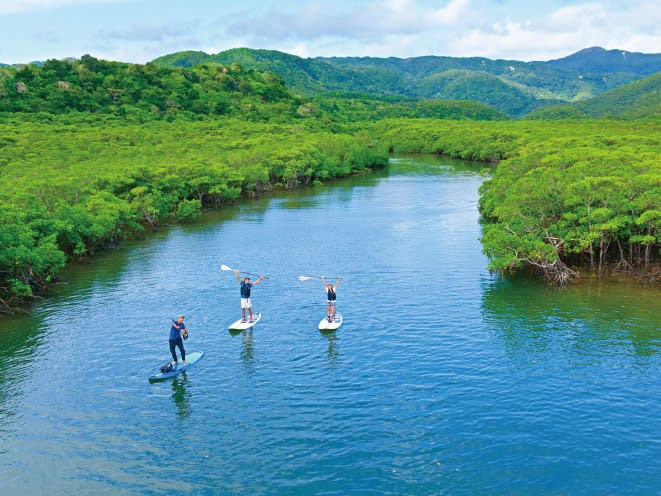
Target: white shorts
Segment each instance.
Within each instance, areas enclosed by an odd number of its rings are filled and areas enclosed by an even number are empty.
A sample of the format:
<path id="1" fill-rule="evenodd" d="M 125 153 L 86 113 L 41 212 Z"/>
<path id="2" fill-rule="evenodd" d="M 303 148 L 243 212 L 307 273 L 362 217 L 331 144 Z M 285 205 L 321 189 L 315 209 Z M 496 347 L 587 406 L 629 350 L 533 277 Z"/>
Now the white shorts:
<path id="1" fill-rule="evenodd" d="M 247 309 L 252 308 L 251 298 L 241 298 L 241 308 L 243 309 Z"/>
<path id="2" fill-rule="evenodd" d="M 327 301 L 328 305 L 332 308 L 335 308 L 336 306 L 336 300 L 329 300 Z"/>

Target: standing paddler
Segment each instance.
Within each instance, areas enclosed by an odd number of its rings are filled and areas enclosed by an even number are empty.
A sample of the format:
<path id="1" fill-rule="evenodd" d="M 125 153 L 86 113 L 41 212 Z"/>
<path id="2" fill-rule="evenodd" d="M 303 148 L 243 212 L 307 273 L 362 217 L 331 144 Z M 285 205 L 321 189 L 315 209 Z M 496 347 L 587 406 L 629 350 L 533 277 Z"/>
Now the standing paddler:
<path id="1" fill-rule="evenodd" d="M 257 285 L 265 278 L 261 274 L 254 283 L 251 282 L 251 278 L 247 275 L 242 281 L 240 271 L 238 269 L 234 271 L 238 282 L 240 283 L 241 305 L 242 318 L 240 322 L 245 323 L 246 321 L 246 309 L 249 309 L 249 322 L 253 322 L 253 315 L 251 297 L 251 291 L 252 287 Z"/>
<path id="2" fill-rule="evenodd" d="M 323 285 L 327 292 L 327 318 L 328 322 L 334 322 L 336 318 L 336 291 L 341 281 L 341 277 L 337 279 L 335 285 L 330 283 L 326 283 L 324 274 L 321 277 L 322 286 Z"/>

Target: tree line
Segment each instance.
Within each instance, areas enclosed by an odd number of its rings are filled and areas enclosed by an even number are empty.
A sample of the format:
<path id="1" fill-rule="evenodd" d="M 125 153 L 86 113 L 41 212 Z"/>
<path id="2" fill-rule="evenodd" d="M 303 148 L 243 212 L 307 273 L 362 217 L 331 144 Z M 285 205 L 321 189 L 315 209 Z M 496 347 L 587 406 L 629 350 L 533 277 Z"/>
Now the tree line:
<path id="1" fill-rule="evenodd" d="M 18 116 L 5 116 L 0 125 L 0 186 L 5 192 L 0 202 L 0 310 L 9 311 L 14 304 L 47 287 L 67 260 L 88 257 L 100 248 L 145 229 L 156 229 L 165 223 L 191 221 L 204 207 L 219 207 L 240 198 L 276 188 L 286 189 L 349 174 L 369 168 L 386 166 L 388 151 L 367 137 L 309 129 L 293 124 L 259 123 L 233 118 L 194 122 L 189 121 L 133 123 L 119 117 L 84 114 Z"/>
<path id="2" fill-rule="evenodd" d="M 512 272 L 525 267 L 536 269 L 551 283 L 564 284 L 577 275 L 573 267 L 586 267 L 598 273 L 608 268 L 630 272 L 634 270 L 650 271 L 661 257 L 661 120 L 621 121 L 607 120 L 546 122 L 536 121 L 476 122 L 421 120 L 387 120 L 375 124 L 371 132 L 392 151 L 441 153 L 465 159 L 500 162 L 480 190 L 480 206 L 483 222 L 482 245 L 492 271 Z M 654 277 L 661 276 L 657 267 Z"/>
<path id="3" fill-rule="evenodd" d="M 600 120 L 512 121 L 482 105 L 468 102 L 423 102 L 352 95 L 306 98 L 290 94 L 279 75 L 216 64 L 179 69 L 101 61 L 86 55 L 79 61 L 47 61 L 42 67 L 0 68 L 0 184 L 4 192 L 0 205 L 0 311 L 9 311 L 15 304 L 47 287 L 67 260 L 87 257 L 110 243 L 171 221 L 188 222 L 204 208 L 214 208 L 274 188 L 286 189 L 386 165 L 389 152 L 429 152 L 499 164 L 480 190 L 480 207 L 484 224 L 482 242 L 491 270 L 507 272 L 533 266 L 551 281 L 563 283 L 575 275 L 572 266 L 585 265 L 597 271 L 611 266 L 626 271 L 649 268 L 658 262 L 661 245 L 661 122 L 657 119 L 629 121 Z"/>

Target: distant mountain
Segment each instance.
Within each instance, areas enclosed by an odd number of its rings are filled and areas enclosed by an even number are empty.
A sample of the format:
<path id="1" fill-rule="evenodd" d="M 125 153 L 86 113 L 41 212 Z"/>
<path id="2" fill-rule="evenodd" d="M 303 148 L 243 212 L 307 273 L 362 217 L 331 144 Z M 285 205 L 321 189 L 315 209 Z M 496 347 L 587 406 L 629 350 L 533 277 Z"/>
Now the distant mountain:
<path id="1" fill-rule="evenodd" d="M 648 118 L 661 118 L 661 71 L 654 75 L 644 79 L 630 83 L 593 98 L 572 104 L 553 106 L 546 107 L 530 114 L 527 118 L 536 119 L 570 119 L 590 117 L 609 117 L 629 119 Z"/>
<path id="2" fill-rule="evenodd" d="M 625 73 L 636 74 L 642 76 L 649 76 L 661 70 L 661 54 L 648 54 L 615 50 L 609 50 L 599 47 L 590 47 L 582 50 L 564 58 L 549 61 L 545 63 L 552 67 L 583 73 L 600 74 Z"/>
<path id="3" fill-rule="evenodd" d="M 592 99 L 580 102 L 575 105 L 577 109 L 592 117 L 608 116 L 626 118 L 661 117 L 661 71 L 653 76 L 619 87 Z"/>
<path id="4" fill-rule="evenodd" d="M 180 52 L 155 59 L 153 63 L 170 67 L 185 67 L 205 63 L 239 64 L 245 67 L 274 72 L 280 75 L 292 90 L 308 95 L 326 92 L 360 92 L 378 96 L 400 96 L 422 99 L 472 100 L 489 105 L 511 116 L 520 116 L 545 105 L 578 101 L 589 98 L 661 70 L 661 54 L 652 55 L 606 50 L 596 48 L 583 50 L 563 59 L 547 62 L 526 62 L 507 60 L 494 60 L 478 57 L 465 58 L 430 56 L 410 58 L 338 57 L 303 58 L 278 51 L 238 48 L 212 55 L 201 52 Z M 612 70 L 608 69 L 609 60 L 613 63 Z M 590 61 L 593 55 L 598 61 Z"/>

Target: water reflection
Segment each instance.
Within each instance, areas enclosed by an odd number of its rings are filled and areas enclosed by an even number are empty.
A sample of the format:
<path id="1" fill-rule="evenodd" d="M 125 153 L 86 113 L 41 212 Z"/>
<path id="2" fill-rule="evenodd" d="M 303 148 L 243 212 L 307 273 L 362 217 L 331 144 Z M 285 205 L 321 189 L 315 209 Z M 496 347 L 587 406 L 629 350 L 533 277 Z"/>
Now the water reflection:
<path id="1" fill-rule="evenodd" d="M 559 351 L 566 355 L 582 358 L 600 356 L 607 361 L 616 350 L 623 354 L 645 357 L 659 353 L 659 338 L 661 330 L 661 315 L 656 311 L 661 293 L 659 288 L 642 286 L 633 281 L 586 280 L 564 289 L 546 287 L 536 280 L 524 277 L 519 277 L 509 280 L 499 280 L 489 286 L 483 293 L 482 309 L 485 320 L 496 327 L 500 331 L 506 351 L 512 357 L 521 357 Z"/>
<path id="2" fill-rule="evenodd" d="M 187 390 L 188 378 L 185 372 L 172 379 L 172 394 L 171 396 L 177 408 L 177 414 L 180 419 L 185 419 L 189 417 L 191 413 L 190 403 L 191 397 L 191 393 Z"/>
<path id="3" fill-rule="evenodd" d="M 324 331 L 323 330 L 319 332 L 326 337 L 328 341 L 327 354 L 328 363 L 331 365 L 336 365 L 338 358 L 340 354 L 338 348 L 338 340 L 336 330 Z"/>
<path id="4" fill-rule="evenodd" d="M 241 353 L 241 358 L 245 365 L 248 372 L 254 373 L 254 366 L 253 359 L 254 361 L 253 346 L 253 328 L 242 332 L 242 343 L 243 345 Z"/>

